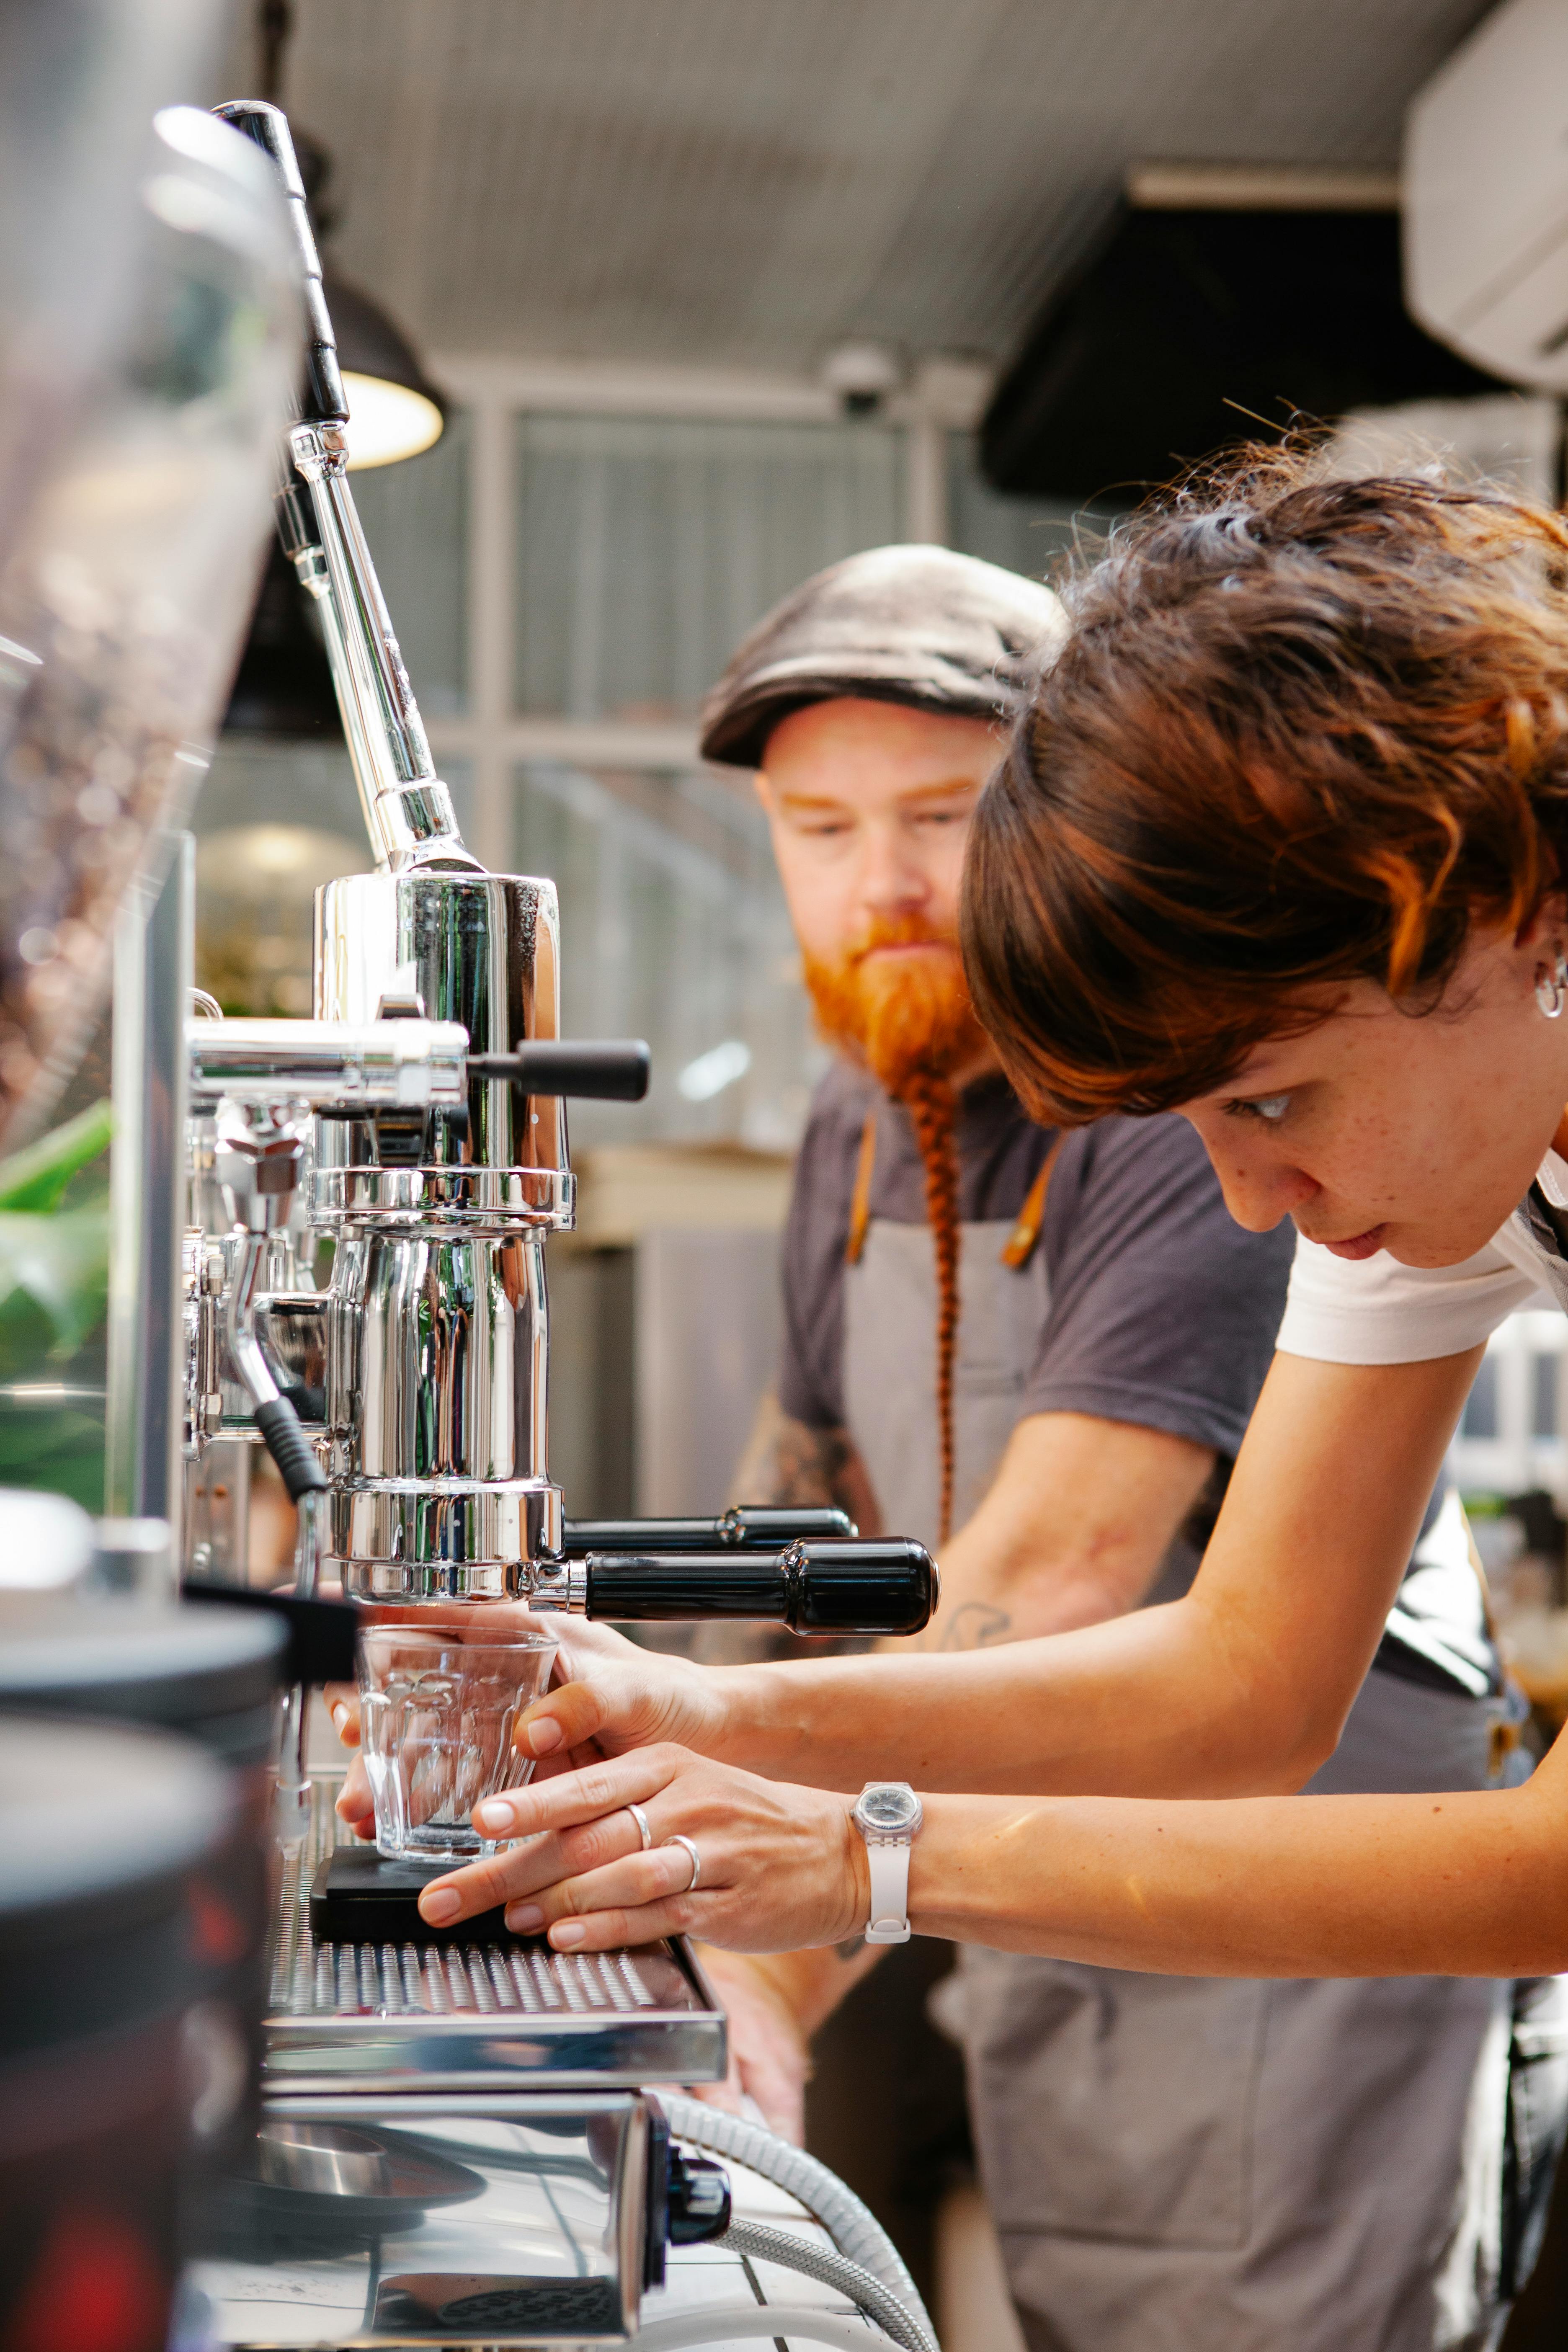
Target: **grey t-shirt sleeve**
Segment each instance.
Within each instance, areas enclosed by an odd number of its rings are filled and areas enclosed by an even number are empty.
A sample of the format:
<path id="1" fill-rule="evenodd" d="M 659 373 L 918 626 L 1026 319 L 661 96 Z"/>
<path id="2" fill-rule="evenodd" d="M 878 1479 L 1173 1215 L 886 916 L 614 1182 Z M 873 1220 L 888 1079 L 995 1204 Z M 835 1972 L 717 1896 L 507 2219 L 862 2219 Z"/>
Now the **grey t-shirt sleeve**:
<path id="1" fill-rule="evenodd" d="M 1268 1234 L 1248 1234 L 1231 1221 L 1201 1141 L 1186 1120 L 1167 1116 L 1148 1119 L 1110 1118 L 1067 1137 L 1051 1182 L 1043 1240 L 1050 1278 L 1050 1304 L 1025 1393 L 1025 1412 L 1073 1412 L 1157 1428 L 1234 1457 L 1269 1363 L 1283 1309 L 1295 1235 L 1288 1222 Z"/>

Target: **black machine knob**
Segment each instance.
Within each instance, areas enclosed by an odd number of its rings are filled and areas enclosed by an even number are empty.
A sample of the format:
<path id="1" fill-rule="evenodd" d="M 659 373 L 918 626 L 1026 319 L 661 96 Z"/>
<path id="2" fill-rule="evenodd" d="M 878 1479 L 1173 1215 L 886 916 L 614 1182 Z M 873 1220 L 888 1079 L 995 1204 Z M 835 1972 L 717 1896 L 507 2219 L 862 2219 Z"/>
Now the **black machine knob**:
<path id="1" fill-rule="evenodd" d="M 847 1513 L 837 1507 L 780 1507 L 743 1506 L 731 1508 L 718 1517 L 566 1520 L 562 1550 L 566 1558 L 580 1559 L 590 1554 L 640 1551 L 700 1553 L 721 1548 L 775 1551 L 790 1542 L 857 1538 L 858 1530 Z"/>
<path id="2" fill-rule="evenodd" d="M 648 2126 L 644 2287 L 651 2290 L 665 2284 L 667 2245 L 702 2242 L 721 2235 L 731 2223 L 731 2203 L 729 2178 L 721 2166 L 709 2159 L 687 2154 L 671 2145 L 668 2118 L 657 2095 L 644 2094 Z"/>
<path id="3" fill-rule="evenodd" d="M 722 2166 L 709 2158 L 688 2155 L 678 2148 L 670 2148 L 667 2198 L 667 2242 L 679 2245 L 709 2242 L 727 2230 L 732 2214 L 730 2179 Z"/>
<path id="4" fill-rule="evenodd" d="M 774 1621 L 803 1635 L 903 1635 L 921 1631 L 934 1612 L 941 1587 L 936 1561 L 923 1547 L 908 1538 L 794 1542 L 773 1553 L 738 1549 L 710 1552 L 659 1551 L 589 1552 L 584 1558 L 586 1612 L 590 1617 L 649 1622 L 717 1618 Z"/>
<path id="5" fill-rule="evenodd" d="M 581 1041 L 529 1041 L 510 1054 L 469 1055 L 468 1070 L 476 1076 L 510 1079 L 534 1095 L 630 1102 L 645 1099 L 649 1081 L 650 1054 L 647 1042 L 637 1040 Z"/>

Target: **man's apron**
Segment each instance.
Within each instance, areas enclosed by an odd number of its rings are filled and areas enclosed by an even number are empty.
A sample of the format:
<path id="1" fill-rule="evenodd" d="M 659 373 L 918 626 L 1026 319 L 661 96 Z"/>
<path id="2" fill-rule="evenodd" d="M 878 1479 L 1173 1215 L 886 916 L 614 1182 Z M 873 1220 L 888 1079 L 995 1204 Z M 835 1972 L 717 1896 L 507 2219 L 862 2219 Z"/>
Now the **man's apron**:
<path id="1" fill-rule="evenodd" d="M 1146 1976 L 968 1947 L 932 2000 L 938 2021 L 964 2048 L 982 2175 L 1032 2352 L 1422 2352 L 1489 2344 L 1500 2273 L 1507 2273 L 1502 2176 L 1513 1986 L 1452 1979 L 1263 1982 Z M 936 1541 L 935 1261 L 930 1229 L 860 1219 L 846 1270 L 845 1418 L 890 1531 Z M 1044 1248 L 1004 1263 L 1015 1225 L 980 1222 L 962 1228 L 960 1318 L 953 1384 L 956 1528 L 987 1489 L 1016 1419 L 1049 1303 Z M 1320 1791 L 1488 1787 L 1491 1709 L 1376 1671 L 1362 1688 L 1336 1755 L 1310 1786 Z M 1563 2108 L 1562 1999 L 1554 1981 L 1520 1991 L 1546 2054 L 1537 2083 L 1553 2119 Z M 1197 1558 L 1175 1546 L 1152 1597 L 1173 1598 L 1190 1580 Z M 1457 1506 L 1433 1537 L 1464 1539 Z"/>

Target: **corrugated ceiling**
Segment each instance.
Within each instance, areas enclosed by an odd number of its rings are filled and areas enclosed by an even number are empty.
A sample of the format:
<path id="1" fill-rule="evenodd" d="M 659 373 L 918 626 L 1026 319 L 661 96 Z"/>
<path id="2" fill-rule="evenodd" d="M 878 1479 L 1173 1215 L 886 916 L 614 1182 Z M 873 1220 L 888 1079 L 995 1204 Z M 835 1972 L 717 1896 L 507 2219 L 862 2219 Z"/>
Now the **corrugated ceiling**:
<path id="1" fill-rule="evenodd" d="M 1394 163 L 1405 101 L 1487 8 L 1483 0 L 300 0 L 284 101 L 335 152 L 339 265 L 383 299 L 429 350 L 809 368 L 836 339 L 868 332 L 921 352 L 956 349 L 1004 359 L 1096 226 L 1130 161 L 1146 157 L 1381 166 Z M 226 94 L 254 89 L 256 51 L 244 0 Z"/>

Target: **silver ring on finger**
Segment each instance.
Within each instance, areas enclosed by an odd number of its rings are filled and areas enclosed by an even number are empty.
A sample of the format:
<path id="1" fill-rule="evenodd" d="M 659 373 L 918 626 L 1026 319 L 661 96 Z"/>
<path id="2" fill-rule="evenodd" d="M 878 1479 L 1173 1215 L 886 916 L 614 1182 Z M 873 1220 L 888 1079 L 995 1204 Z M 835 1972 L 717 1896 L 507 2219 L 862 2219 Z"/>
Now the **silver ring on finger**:
<path id="1" fill-rule="evenodd" d="M 687 1888 L 679 1891 L 689 1894 L 696 1890 L 700 1883 L 700 1859 L 697 1846 L 689 1837 L 680 1833 L 676 1833 L 662 1842 L 663 1845 L 679 1845 L 686 1849 L 691 1860 L 691 1876 Z"/>
<path id="2" fill-rule="evenodd" d="M 648 1851 L 653 1843 L 651 1830 L 645 1811 L 640 1804 L 629 1802 L 623 1808 L 633 1819 L 639 1833 L 643 1851 Z"/>

